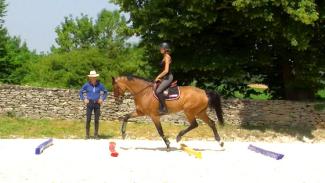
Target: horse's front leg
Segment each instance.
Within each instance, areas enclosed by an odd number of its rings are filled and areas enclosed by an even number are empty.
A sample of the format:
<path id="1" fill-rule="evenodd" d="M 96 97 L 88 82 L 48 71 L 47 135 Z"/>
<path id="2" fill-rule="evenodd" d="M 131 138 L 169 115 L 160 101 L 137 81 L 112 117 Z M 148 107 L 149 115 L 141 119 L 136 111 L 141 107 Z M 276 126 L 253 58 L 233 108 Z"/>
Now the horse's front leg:
<path id="1" fill-rule="evenodd" d="M 123 140 L 124 139 L 126 138 L 126 129 L 127 123 L 130 118 L 139 117 L 137 116 L 142 116 L 142 114 L 136 111 L 125 115 L 122 119 L 121 132 Z"/>
<path id="2" fill-rule="evenodd" d="M 166 136 L 164 134 L 160 120 L 160 117 L 155 115 L 154 115 L 150 117 L 152 118 L 150 119 L 152 119 L 159 134 L 164 141 L 166 145 L 167 149 L 168 152 L 170 149 L 170 142 Z"/>
<path id="3" fill-rule="evenodd" d="M 125 139 L 126 135 L 126 130 L 127 122 L 130 117 L 130 114 L 126 114 L 123 118 L 122 121 L 121 130 L 122 138 Z"/>

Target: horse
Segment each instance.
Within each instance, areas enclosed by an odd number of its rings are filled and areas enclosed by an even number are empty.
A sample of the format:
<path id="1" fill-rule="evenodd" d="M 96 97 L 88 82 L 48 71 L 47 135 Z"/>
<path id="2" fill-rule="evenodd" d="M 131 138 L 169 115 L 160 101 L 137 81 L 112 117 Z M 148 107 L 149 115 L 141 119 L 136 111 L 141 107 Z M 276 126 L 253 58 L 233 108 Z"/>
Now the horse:
<path id="1" fill-rule="evenodd" d="M 218 119 L 219 125 L 224 125 L 223 113 L 221 105 L 221 98 L 218 93 L 211 91 L 206 91 L 196 87 L 190 86 L 179 86 L 180 94 L 179 99 L 165 102 L 168 109 L 168 114 L 183 111 L 190 125 L 185 129 L 179 132 L 175 140 L 179 142 L 184 135 L 190 131 L 198 127 L 197 118 L 202 120 L 213 130 L 214 137 L 221 147 L 223 147 L 224 143 L 221 139 L 218 133 L 215 122 L 208 117 L 207 110 L 209 107 L 214 109 Z M 125 138 L 127 121 L 131 118 L 142 116 L 149 116 L 152 120 L 160 136 L 166 145 L 168 151 L 170 148 L 170 142 L 164 134 L 161 124 L 158 109 L 159 103 L 153 93 L 155 83 L 149 81 L 143 78 L 131 75 L 127 76 L 123 75 L 116 78 L 112 77 L 112 82 L 114 97 L 116 99 L 120 99 L 127 90 L 134 97 L 135 111 L 122 117 L 122 122 L 121 131 L 123 139 Z"/>

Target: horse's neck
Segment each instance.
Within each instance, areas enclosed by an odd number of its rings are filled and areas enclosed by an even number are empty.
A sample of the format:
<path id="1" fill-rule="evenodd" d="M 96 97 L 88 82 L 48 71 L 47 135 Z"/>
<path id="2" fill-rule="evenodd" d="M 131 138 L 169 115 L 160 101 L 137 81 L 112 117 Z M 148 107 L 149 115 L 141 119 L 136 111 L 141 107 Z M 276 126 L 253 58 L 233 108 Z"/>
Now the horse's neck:
<path id="1" fill-rule="evenodd" d="M 131 93 L 134 94 L 138 94 L 136 93 L 141 92 L 145 89 L 150 85 L 150 83 L 142 81 L 138 81 L 140 82 L 131 82 L 127 83 L 127 87 L 128 86 Z"/>

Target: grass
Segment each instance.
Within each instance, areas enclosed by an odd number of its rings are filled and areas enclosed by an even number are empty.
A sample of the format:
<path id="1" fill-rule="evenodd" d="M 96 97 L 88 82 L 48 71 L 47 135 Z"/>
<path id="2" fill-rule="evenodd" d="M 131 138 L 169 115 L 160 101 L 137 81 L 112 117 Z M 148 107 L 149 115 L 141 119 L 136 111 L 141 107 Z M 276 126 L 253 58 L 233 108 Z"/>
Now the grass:
<path id="1" fill-rule="evenodd" d="M 325 89 L 321 90 L 320 89 L 317 93 L 317 94 L 320 98 L 325 99 Z"/>
<path id="2" fill-rule="evenodd" d="M 267 100 L 271 99 L 271 95 L 267 93 L 268 94 L 262 93 L 261 94 L 255 95 L 256 94 L 251 94 L 250 97 L 251 99 L 260 100 Z"/>
<path id="3" fill-rule="evenodd" d="M 262 89 L 254 88 L 255 91 L 259 93 L 260 94 L 250 94 L 249 98 L 251 99 L 258 100 L 267 100 L 271 99 L 272 96 L 268 93 L 264 93 L 264 89 Z M 243 97 L 245 96 L 241 93 L 237 91 L 235 93 L 235 97 L 241 99 L 245 98 Z"/>
<path id="4" fill-rule="evenodd" d="M 44 138 L 48 137 L 61 138 L 79 138 L 83 137 L 84 133 L 83 128 L 84 130 L 84 123 L 81 121 L 57 120 L 49 120 L 45 119 L 37 120 L 21 118 L 9 117 L 2 117 L 0 120 L 0 138 Z M 116 135 L 113 130 L 111 123 L 104 123 L 103 129 L 110 129 L 106 133 L 106 137 L 112 137 Z"/>
<path id="5" fill-rule="evenodd" d="M 0 138 L 48 138 L 71 139 L 77 139 L 84 138 L 85 130 L 83 121 L 74 120 L 38 120 L 10 117 L 0 117 Z M 301 139 L 302 135 L 310 133 L 314 141 L 325 141 L 325 129 L 316 129 L 308 132 L 301 128 L 285 127 L 243 127 L 230 125 L 226 125 L 223 127 L 218 129 L 221 137 L 227 141 L 277 141 L 286 142 Z M 127 128 L 127 134 L 129 139 L 143 139 L 156 140 L 160 138 L 153 124 L 151 123 L 139 123 L 129 122 Z M 100 121 L 100 137 L 104 139 L 115 138 L 120 139 L 120 123 L 117 121 Z M 213 134 L 210 128 L 204 124 L 200 124 L 198 128 L 185 135 L 183 139 L 187 140 L 191 139 L 204 140 L 213 140 Z M 163 123 L 163 128 L 166 136 L 173 140 L 177 136 L 178 132 L 187 127 L 184 125 L 178 125 L 171 123 Z"/>

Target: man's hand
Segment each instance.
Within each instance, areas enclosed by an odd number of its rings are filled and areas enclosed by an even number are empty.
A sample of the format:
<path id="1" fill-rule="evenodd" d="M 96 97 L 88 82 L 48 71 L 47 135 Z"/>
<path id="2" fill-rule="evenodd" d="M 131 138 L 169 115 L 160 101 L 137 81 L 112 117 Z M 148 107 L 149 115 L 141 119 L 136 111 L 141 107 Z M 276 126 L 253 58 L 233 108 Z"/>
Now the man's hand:
<path id="1" fill-rule="evenodd" d="M 102 105 L 103 101 L 102 99 L 99 99 L 98 102 L 99 105 Z"/>
<path id="2" fill-rule="evenodd" d="M 89 100 L 88 99 L 84 99 L 84 103 L 86 106 L 89 102 Z"/>

